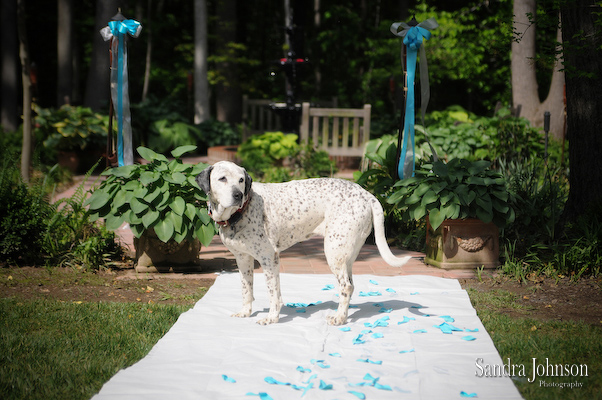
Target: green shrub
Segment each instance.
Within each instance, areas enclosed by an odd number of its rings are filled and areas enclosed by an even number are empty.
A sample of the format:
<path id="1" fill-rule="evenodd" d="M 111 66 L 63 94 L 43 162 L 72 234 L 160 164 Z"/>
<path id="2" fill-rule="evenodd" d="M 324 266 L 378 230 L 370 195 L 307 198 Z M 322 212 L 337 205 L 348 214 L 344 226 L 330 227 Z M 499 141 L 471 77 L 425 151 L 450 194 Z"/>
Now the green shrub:
<path id="1" fill-rule="evenodd" d="M 35 121 L 35 129 L 38 133 L 37 134 L 44 138 L 44 147 L 51 151 L 73 151 L 82 150 L 90 148 L 102 148 L 106 146 L 108 127 L 108 117 L 94 112 L 89 108 L 76 106 L 64 105 L 57 109 L 44 109 L 34 104 L 34 110 L 36 114 Z"/>
<path id="2" fill-rule="evenodd" d="M 367 145 L 366 157 L 369 161 L 369 167 L 363 172 L 355 172 L 354 177 L 357 183 L 373 194 L 382 204 L 385 215 L 385 228 L 388 237 L 396 237 L 402 247 L 417 251 L 422 251 L 425 245 L 426 227 L 424 220 L 420 221 L 404 218 L 404 211 L 387 201 L 394 191 L 394 185 L 397 181 L 397 137 L 386 135 L 380 138 L 370 141 Z"/>
<path id="3" fill-rule="evenodd" d="M 483 160 L 473 162 L 463 159 L 453 159 L 446 163 L 440 160 L 432 163 L 426 163 L 414 172 L 416 176 L 397 181 L 394 186 L 395 190 L 386 202 L 394 204 L 403 212 L 404 218 L 418 220 L 428 215 L 431 226 L 436 230 L 445 219 L 454 219 L 477 218 L 485 223 L 494 222 L 497 226 L 502 228 L 514 221 L 515 213 L 512 207 L 513 197 L 507 190 L 506 182 L 501 174 L 490 169 L 491 162 Z"/>
<path id="4" fill-rule="evenodd" d="M 538 243 L 544 243 L 548 244 L 554 239 L 556 226 L 559 220 L 568 196 L 568 182 L 567 178 L 560 169 L 551 170 L 545 166 L 543 162 L 500 162 L 501 173 L 506 177 L 509 183 L 509 189 L 515 194 L 513 207 L 516 212 L 516 219 L 504 231 L 504 238 L 514 243 L 519 254 L 524 254 L 529 247 Z"/>
<path id="5" fill-rule="evenodd" d="M 43 247 L 42 239 L 46 231 L 46 221 L 53 211 L 45 199 L 43 188 L 35 186 L 30 189 L 21 179 L 19 172 L 16 167 L 18 161 L 8 156 L 3 159 L 2 169 L 0 171 L 0 261 L 11 263 L 25 263 L 37 261 L 41 255 Z"/>
<path id="6" fill-rule="evenodd" d="M 298 136 L 294 134 L 285 134 L 281 132 L 267 132 L 262 135 L 253 136 L 239 147 L 238 154 L 242 161 L 241 163 L 254 178 L 266 182 L 284 182 L 293 179 L 302 179 L 332 176 L 337 170 L 336 163 L 330 159 L 328 153 L 322 150 L 315 149 L 312 143 L 299 145 L 297 141 Z"/>
<path id="7" fill-rule="evenodd" d="M 153 122 L 150 126 L 150 135 L 148 139 L 148 147 L 159 153 L 165 153 L 174 149 L 180 146 L 191 145 L 196 145 L 199 133 L 199 129 L 192 125 L 177 118 L 164 118 Z"/>
<path id="8" fill-rule="evenodd" d="M 131 104 L 132 122 L 132 130 L 134 142 L 146 146 L 150 146 L 149 141 L 152 133 L 153 125 L 156 121 L 167 120 L 171 125 L 175 122 L 189 122 L 189 118 L 185 117 L 187 108 L 185 104 L 170 96 L 159 98 L 150 94 L 145 100 L 138 103 Z M 161 148 L 169 148 L 169 146 L 161 145 Z M 160 140 L 160 138 L 156 138 L 153 140 Z M 190 145 L 196 143 L 186 143 Z"/>
<path id="9" fill-rule="evenodd" d="M 95 269 L 107 265 L 114 259 L 121 255 L 121 248 L 116 244 L 114 232 L 108 232 L 104 226 L 91 222 L 87 211 L 84 207 L 85 195 L 82 183 L 73 196 L 52 204 L 47 201 L 47 180 L 40 182 L 35 181 L 30 187 L 23 183 L 13 158 L 5 157 L 3 163 L 3 167 L 0 172 L 0 262 L 19 265 L 45 263 L 49 265 L 60 265 L 81 266 Z M 52 175 L 55 167 L 48 175 Z"/>
<path id="10" fill-rule="evenodd" d="M 179 146 L 188 145 L 197 145 L 201 153 L 207 148 L 220 145 L 232 145 L 240 143 L 240 130 L 235 129 L 229 123 L 210 119 L 196 125 L 191 124 L 190 113 L 185 112 L 186 106 L 171 98 L 159 99 L 150 95 L 145 101 L 132 105 L 132 127 L 134 135 L 139 143 L 150 148 L 159 153 L 165 153 Z"/>
<path id="11" fill-rule="evenodd" d="M 472 161 L 483 159 L 491 160 L 496 165 L 499 160 L 527 162 L 531 160 L 544 158 L 544 136 L 541 129 L 532 127 L 526 119 L 511 117 L 509 109 L 502 109 L 493 117 L 478 116 L 468 112 L 459 106 L 452 106 L 443 111 L 435 111 L 427 114 L 425 123 L 430 143 L 435 149 L 441 159 L 463 158 Z M 431 153 L 426 142 L 423 126 L 416 126 L 416 149 L 418 159 L 428 158 Z M 549 162 L 554 165 L 559 165 L 561 157 L 561 144 L 550 139 L 548 148 L 549 156 Z"/>
<path id="12" fill-rule="evenodd" d="M 195 126 L 198 128 L 198 139 L 208 147 L 228 145 L 236 145 L 240 143 L 241 139 L 240 130 L 236 130 L 228 123 L 210 119 Z"/>
<path id="13" fill-rule="evenodd" d="M 297 143 L 298 136 L 294 134 L 285 134 L 281 132 L 266 132 L 265 134 L 253 136 L 239 146 L 238 153 L 242 166 L 246 168 L 248 172 L 259 178 L 263 177 L 266 170 L 274 166 L 279 167 L 283 166 L 284 161 L 288 159 L 289 161 L 299 153 L 300 147 Z"/>
<path id="14" fill-rule="evenodd" d="M 590 275 L 599 276 L 602 272 L 602 205 L 590 210 L 584 215 L 579 218 L 576 223 L 566 226 L 560 239 L 557 243 L 552 246 L 553 254 L 552 262 L 561 274 L 568 275 L 576 279 L 584 275 Z"/>
<path id="15" fill-rule="evenodd" d="M 316 150 L 311 142 L 307 144 L 302 145 L 300 151 L 292 161 L 293 167 L 294 168 L 293 175 L 296 178 L 302 179 L 306 178 L 327 177 L 334 175 L 337 171 L 336 162 L 330 159 L 328 153 L 322 150 Z"/>
<path id="16" fill-rule="evenodd" d="M 198 174 L 208 166 L 207 164 L 184 164 L 181 159 L 182 154 L 196 150 L 196 146 L 181 146 L 172 151 L 173 160 L 169 160 L 164 156 L 144 147 L 138 147 L 138 153 L 149 163 L 123 166 L 107 170 L 102 174 L 108 177 L 93 193 L 86 203 L 90 208 L 92 220 L 106 219 L 107 227 L 112 230 L 119 228 L 124 222 L 128 223 L 135 236 L 139 238 L 147 229 L 153 229 L 159 239 L 166 243 L 172 239 L 179 243 L 185 240 L 199 239 L 204 246 L 208 246 L 216 232 L 213 222 L 207 212 L 207 197 L 198 186 L 195 180 Z"/>
<path id="17" fill-rule="evenodd" d="M 3 127 L 0 124 L 0 154 L 19 154 L 22 150 L 22 130 L 20 129 L 14 132 L 5 131 Z"/>
<path id="18" fill-rule="evenodd" d="M 116 241 L 115 233 L 108 230 L 104 224 L 97 224 L 91 220 L 89 212 L 85 206 L 86 196 L 84 189 L 84 183 L 82 183 L 71 197 L 62 199 L 52 205 L 53 212 L 47 223 L 47 228 L 43 240 L 43 247 L 49 263 L 56 264 L 60 266 L 76 266 L 88 269 L 98 269 L 102 267 L 108 267 L 112 261 L 122 256 L 122 250 Z M 89 173 L 85 178 L 89 178 Z"/>

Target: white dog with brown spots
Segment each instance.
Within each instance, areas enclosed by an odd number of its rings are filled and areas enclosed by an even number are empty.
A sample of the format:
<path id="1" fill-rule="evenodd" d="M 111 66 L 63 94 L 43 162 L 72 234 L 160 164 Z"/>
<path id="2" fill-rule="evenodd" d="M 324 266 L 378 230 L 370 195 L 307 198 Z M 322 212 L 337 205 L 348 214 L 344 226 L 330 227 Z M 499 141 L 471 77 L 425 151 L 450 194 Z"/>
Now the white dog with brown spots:
<path id="1" fill-rule="evenodd" d="M 340 296 L 337 313 L 328 317 L 330 325 L 341 325 L 346 323 L 350 299 L 353 292 L 352 265 L 367 237 L 374 226 L 376 244 L 382 257 L 389 265 L 399 267 L 409 260 L 409 256 L 399 258 L 393 255 L 386 241 L 384 230 L 384 218 L 382 206 L 374 196 L 355 183 L 340 179 L 321 178 L 269 184 L 255 183 L 243 168 L 231 162 L 222 161 L 210 166 L 198 175 L 195 181 L 208 196 L 209 215 L 219 224 L 219 232 L 222 242 L 235 256 L 242 281 L 243 305 L 235 317 L 249 317 L 252 312 L 254 259 L 259 262 L 265 274 L 270 300 L 269 316 L 257 322 L 261 324 L 277 323 L 282 305 L 279 276 L 280 264 L 280 253 L 295 244 L 316 235 L 324 236 L 324 250 L 327 262 L 338 282 Z"/>

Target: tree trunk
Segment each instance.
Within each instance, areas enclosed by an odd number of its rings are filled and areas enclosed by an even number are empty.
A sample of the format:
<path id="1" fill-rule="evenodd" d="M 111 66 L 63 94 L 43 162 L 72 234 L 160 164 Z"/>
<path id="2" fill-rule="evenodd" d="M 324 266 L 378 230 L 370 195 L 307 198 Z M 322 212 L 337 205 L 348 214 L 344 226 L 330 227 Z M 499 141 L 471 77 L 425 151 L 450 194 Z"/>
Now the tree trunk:
<path id="1" fill-rule="evenodd" d="M 194 123 L 197 124 L 209 119 L 210 115 L 209 96 L 209 88 L 207 76 L 208 67 L 207 58 L 208 51 L 207 46 L 207 9 L 206 0 L 195 0 L 194 4 L 195 16 L 195 27 L 194 38 L 195 42 L 194 63 Z"/>
<path id="2" fill-rule="evenodd" d="M 30 65 L 26 32 L 25 0 L 17 0 L 17 24 L 19 40 L 19 52 L 21 61 L 23 96 L 23 134 L 21 164 L 21 176 L 25 182 L 29 182 L 30 178 L 30 172 L 32 145 L 32 112 L 31 108 L 32 104 L 30 69 Z"/>
<path id="3" fill-rule="evenodd" d="M 515 0 L 513 8 L 514 16 L 513 27 L 519 36 L 517 41 L 513 41 L 511 49 L 512 98 L 514 107 L 521 106 L 521 116 L 529 120 L 533 126 L 543 127 L 544 111 L 551 112 L 550 134 L 558 140 L 562 139 L 565 122 L 564 99 L 564 73 L 561 71 L 562 67 L 558 61 L 554 69 L 548 95 L 545 101 L 541 102 L 539 97 L 535 66 L 536 48 L 536 25 L 529 17 L 536 15 L 536 0 Z M 560 41 L 561 33 L 559 28 L 557 35 L 558 41 Z"/>
<path id="4" fill-rule="evenodd" d="M 602 141 L 602 63 L 602 36 L 600 32 L 602 21 L 595 0 L 577 0 L 569 2 L 561 10 L 566 78 L 567 113 L 567 136 L 569 141 L 570 191 L 563 217 L 564 222 L 575 221 L 577 217 L 586 213 L 593 206 L 597 206 L 600 213 L 602 201 Z"/>
<path id="5" fill-rule="evenodd" d="M 316 97 L 320 98 L 322 89 L 322 75 L 320 65 L 320 63 L 316 63 L 313 68 L 315 80 L 315 91 L 314 93 Z M 315 32 L 320 33 L 321 25 L 321 19 L 320 0 L 314 0 L 314 26 Z M 315 55 L 317 59 L 320 59 L 319 46 L 317 46 L 317 50 L 312 54 Z"/>
<path id="6" fill-rule="evenodd" d="M 98 111 L 109 106 L 110 86 L 109 44 L 103 40 L 99 32 L 102 28 L 106 26 L 111 19 L 118 11 L 119 0 L 103 0 L 96 3 L 95 27 L 92 33 L 91 31 L 93 45 L 91 59 L 88 74 L 84 101 L 84 105 Z"/>
<path id="7" fill-rule="evenodd" d="M 150 80 L 150 75 L 152 55 L 152 0 L 147 0 L 147 18 L 145 26 L 147 37 L 147 46 L 145 60 L 145 68 L 143 86 L 141 101 L 145 101 L 148 95 Z"/>
<path id="8" fill-rule="evenodd" d="M 242 106 L 242 96 L 238 82 L 237 65 L 227 61 L 216 64 L 219 76 L 224 78 L 215 86 L 216 100 L 216 108 L 217 120 L 233 123 L 241 122 Z M 217 30 L 218 44 L 217 48 L 222 50 L 228 58 L 228 44 L 236 41 L 236 0 L 222 0 L 217 2 L 217 15 L 218 19 Z"/>
<path id="9" fill-rule="evenodd" d="M 18 45 L 16 19 L 17 13 L 16 2 L 14 1 L 2 1 L 0 14 L 1 16 L 1 52 L 2 64 L 1 105 L 1 122 L 2 126 L 5 131 L 16 131 L 19 125 L 18 116 L 18 86 L 19 80 L 18 75 Z"/>
<path id="10" fill-rule="evenodd" d="M 73 25 L 72 20 L 72 0 L 58 0 L 57 47 L 57 107 L 66 104 L 70 104 L 72 100 L 73 80 L 73 50 L 72 29 Z"/>

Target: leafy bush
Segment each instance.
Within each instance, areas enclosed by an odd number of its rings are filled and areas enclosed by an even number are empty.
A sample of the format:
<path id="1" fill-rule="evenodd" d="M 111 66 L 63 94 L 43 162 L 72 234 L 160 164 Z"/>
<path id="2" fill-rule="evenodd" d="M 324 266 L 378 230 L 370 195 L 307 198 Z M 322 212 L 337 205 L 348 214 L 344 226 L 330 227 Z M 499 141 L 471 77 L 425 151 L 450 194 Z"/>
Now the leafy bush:
<path id="1" fill-rule="evenodd" d="M 516 219 L 504 230 L 504 237 L 511 242 L 516 242 L 516 250 L 523 255 L 529 247 L 538 243 L 550 243 L 555 237 L 555 228 L 558 223 L 566 201 L 568 197 L 568 181 L 560 169 L 550 170 L 541 162 L 526 163 L 522 162 L 500 162 L 501 173 L 508 178 L 509 188 L 515 195 L 513 207 L 516 212 Z"/>
<path id="2" fill-rule="evenodd" d="M 602 214 L 599 209 L 597 212 L 591 212 L 584 216 L 580 217 L 576 223 L 568 226 L 560 237 L 547 242 L 529 242 L 528 246 L 517 246 L 518 242 L 508 240 L 505 249 L 505 261 L 501 268 L 503 273 L 520 281 L 526 281 L 530 276 L 542 274 L 558 279 L 568 275 L 572 279 L 578 279 L 585 275 L 599 276 L 602 272 Z"/>
<path id="3" fill-rule="evenodd" d="M 3 127 L 0 124 L 0 154 L 19 154 L 22 149 L 22 130 L 18 130 L 14 132 L 5 131 Z M 34 140 L 38 140 L 37 136 Z"/>
<path id="4" fill-rule="evenodd" d="M 198 128 L 198 139 L 208 147 L 228 145 L 235 145 L 240 143 L 241 139 L 240 131 L 234 130 L 229 123 L 210 119 L 195 126 Z"/>
<path id="5" fill-rule="evenodd" d="M 37 261 L 42 253 L 43 246 L 42 239 L 46 231 L 47 226 L 46 222 L 53 210 L 44 197 L 44 192 L 41 187 L 35 187 L 29 188 L 21 179 L 18 170 L 13 166 L 17 164 L 14 158 L 6 157 L 3 161 L 2 169 L 0 171 L 0 258 L 3 262 L 14 263 L 23 263 Z"/>
<path id="6" fill-rule="evenodd" d="M 111 260 L 121 256 L 121 248 L 116 244 L 114 232 L 108 232 L 104 226 L 95 224 L 90 221 L 88 212 L 84 207 L 85 195 L 82 184 L 73 196 L 50 205 L 45 196 L 47 183 L 35 184 L 29 187 L 21 181 L 19 173 L 9 158 L 5 158 L 3 167 L 0 173 L 0 244 L 0 261 L 12 264 L 23 264 L 45 262 L 49 265 L 72 266 L 80 266 L 96 269 L 103 266 L 108 266 Z"/>
<path id="7" fill-rule="evenodd" d="M 330 159 L 328 153 L 322 150 L 316 150 L 311 142 L 308 144 L 302 145 L 300 151 L 294 159 L 292 163 L 295 169 L 293 175 L 301 179 L 304 178 L 327 177 L 332 176 L 337 171 L 336 162 Z"/>
<path id="8" fill-rule="evenodd" d="M 515 193 L 514 208 L 516 212 L 516 220 L 503 231 L 505 242 L 505 260 L 502 269 L 506 274 L 520 280 L 525 280 L 532 273 L 541 273 L 553 276 L 565 275 L 577 278 L 585 274 L 600 275 L 602 265 L 602 253 L 600 245 L 602 241 L 602 209 L 592 209 L 575 223 L 567 226 L 560 232 L 556 231 L 568 195 L 568 182 L 563 170 L 557 169 L 550 169 L 542 163 L 501 163 L 503 173 L 508 177 L 511 190 Z"/>
<path id="9" fill-rule="evenodd" d="M 185 105 L 177 102 L 170 98 L 160 99 L 150 95 L 145 101 L 132 105 L 132 112 L 134 116 L 132 123 L 132 128 L 136 137 L 141 144 L 150 148 L 159 153 L 165 153 L 179 146 L 188 145 L 197 145 L 201 152 L 208 147 L 221 145 L 240 144 L 240 133 L 228 123 L 210 119 L 194 126 L 187 113 L 181 111 L 186 109 Z"/>
<path id="10" fill-rule="evenodd" d="M 242 161 L 241 163 L 253 177 L 264 182 L 284 182 L 293 179 L 300 179 L 332 176 L 337 170 L 336 163 L 330 159 L 327 152 L 315 149 L 312 143 L 299 145 L 295 134 L 285 134 L 281 132 L 266 132 L 265 134 L 253 136 L 239 147 L 238 154 Z"/>
<path id="11" fill-rule="evenodd" d="M 551 246 L 552 252 L 552 263 L 561 274 L 568 275 L 576 279 L 585 274 L 599 276 L 602 272 L 602 207 L 598 206 L 579 218 L 577 222 L 566 227 L 561 238 Z"/>
<path id="12" fill-rule="evenodd" d="M 369 161 L 369 167 L 363 172 L 355 172 L 354 177 L 357 183 L 376 196 L 382 204 L 385 215 L 385 227 L 388 237 L 397 237 L 403 247 L 417 251 L 423 250 L 425 242 L 426 228 L 424 221 L 417 221 L 405 218 L 402 210 L 387 201 L 394 191 L 394 185 L 397 181 L 397 138 L 386 134 L 381 138 L 369 141 L 366 148 L 366 157 Z"/>
<path id="13" fill-rule="evenodd" d="M 110 169 L 102 174 L 108 177 L 92 194 L 86 204 L 89 205 L 92 221 L 105 217 L 108 230 L 115 230 L 125 222 L 129 224 L 135 236 L 139 238 L 145 230 L 153 229 L 160 240 L 167 242 L 172 239 L 179 243 L 185 240 L 199 239 L 206 247 L 216 233 L 214 225 L 207 212 L 206 196 L 197 185 L 194 178 L 209 165 L 201 163 L 196 165 L 183 163 L 180 157 L 184 154 L 195 150 L 197 146 L 181 146 L 171 152 L 175 159 L 169 161 L 165 156 L 143 147 L 139 147 L 138 152 L 149 163 L 137 165 L 128 165 Z"/>
<path id="14" fill-rule="evenodd" d="M 258 177 L 263 177 L 264 171 L 274 166 L 279 167 L 283 166 L 284 161 L 296 156 L 300 152 L 300 147 L 297 143 L 298 136 L 294 134 L 285 134 L 281 132 L 267 132 L 261 135 L 255 135 L 239 146 L 238 152 L 238 156 L 241 160 L 242 165 L 252 174 Z"/>
<path id="15" fill-rule="evenodd" d="M 174 149 L 180 146 L 191 145 L 196 145 L 199 133 L 199 129 L 192 125 L 177 119 L 164 118 L 153 122 L 150 126 L 150 135 L 148 139 L 148 146 L 159 153 L 164 153 Z"/>
<path id="16" fill-rule="evenodd" d="M 489 169 L 491 162 L 484 160 L 472 162 L 462 159 L 453 159 L 446 163 L 440 160 L 429 164 L 423 164 L 421 168 L 415 171 L 415 176 L 396 182 L 393 188 L 397 188 L 386 202 L 394 204 L 403 212 L 404 218 L 419 220 L 428 215 L 431 226 L 436 230 L 445 219 L 454 219 L 477 218 L 486 223 L 493 222 L 499 227 L 503 227 L 515 220 L 515 214 L 512 205 L 513 196 L 508 192 L 505 180 L 501 174 Z"/>
<path id="17" fill-rule="evenodd" d="M 477 116 L 464 110 L 458 106 L 452 106 L 443 111 L 435 111 L 427 114 L 426 121 L 427 134 L 431 144 L 435 149 L 439 157 L 444 159 L 463 158 L 472 161 L 487 159 L 496 164 L 498 160 L 515 161 L 527 161 L 544 158 L 544 137 L 539 128 L 532 127 L 526 119 L 511 117 L 509 109 L 502 109 L 493 117 Z M 416 149 L 418 159 L 424 159 L 429 157 L 431 153 L 425 138 L 424 127 L 416 126 Z M 549 163 L 559 165 L 561 156 L 561 145 L 553 140 L 549 140 Z"/>
<path id="18" fill-rule="evenodd" d="M 139 143 L 144 146 L 149 146 L 149 141 L 152 129 L 152 125 L 157 121 L 166 120 L 172 124 L 175 122 L 187 122 L 190 120 L 185 116 L 186 112 L 182 113 L 182 110 L 186 110 L 186 104 L 170 96 L 163 97 L 159 98 L 150 94 L 145 100 L 138 103 L 131 104 L 132 122 L 132 130 L 135 143 Z M 195 143 L 186 143 L 190 145 Z"/>
<path id="19" fill-rule="evenodd" d="M 90 148 L 102 148 L 106 145 L 106 141 L 108 129 L 108 117 L 94 112 L 89 108 L 76 106 L 64 105 L 57 109 L 44 109 L 34 104 L 34 109 L 36 116 L 34 121 L 35 125 L 35 129 L 44 139 L 44 147 L 52 151 L 65 151 L 82 150 Z"/>
<path id="20" fill-rule="evenodd" d="M 116 241 L 115 233 L 108 230 L 104 224 L 96 224 L 91 220 L 89 212 L 85 206 L 86 196 L 84 189 L 84 183 L 82 183 L 71 197 L 61 199 L 52 205 L 53 213 L 48 222 L 48 226 L 43 239 L 44 248 L 49 258 L 49 262 L 58 263 L 59 266 L 78 266 L 88 269 L 96 269 L 109 266 L 113 260 L 118 259 L 123 253 L 122 249 Z M 90 177 L 90 171 L 86 176 L 84 182 Z"/>

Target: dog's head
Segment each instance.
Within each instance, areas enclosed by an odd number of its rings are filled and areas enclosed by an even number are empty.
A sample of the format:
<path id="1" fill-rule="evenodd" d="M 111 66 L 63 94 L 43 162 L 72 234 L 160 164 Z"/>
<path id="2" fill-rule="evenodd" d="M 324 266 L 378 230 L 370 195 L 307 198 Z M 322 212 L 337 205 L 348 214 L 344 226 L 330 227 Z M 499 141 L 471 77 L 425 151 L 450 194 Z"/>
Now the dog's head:
<path id="1" fill-rule="evenodd" d="M 212 216 L 215 221 L 226 221 L 246 203 L 251 189 L 252 179 L 248 174 L 245 169 L 231 162 L 225 161 L 221 161 L 205 169 L 196 177 L 196 181 L 199 186 L 207 195 L 211 204 L 212 211 Z"/>

